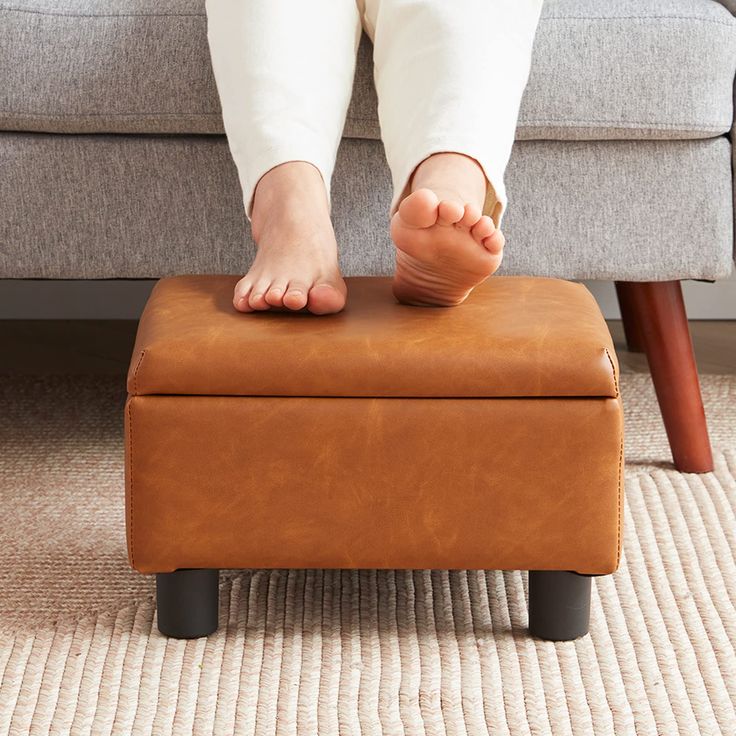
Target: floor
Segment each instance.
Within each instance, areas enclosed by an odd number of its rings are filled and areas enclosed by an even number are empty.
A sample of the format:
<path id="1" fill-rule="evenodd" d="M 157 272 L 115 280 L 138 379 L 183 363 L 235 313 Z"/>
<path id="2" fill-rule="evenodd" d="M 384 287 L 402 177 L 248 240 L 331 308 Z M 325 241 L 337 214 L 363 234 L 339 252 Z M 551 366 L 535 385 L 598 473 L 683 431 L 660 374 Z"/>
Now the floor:
<path id="1" fill-rule="evenodd" d="M 717 465 L 707 476 L 674 472 L 651 383 L 642 358 L 623 352 L 620 324 L 612 325 L 626 374 L 620 378 L 626 398 L 626 491 L 622 563 L 617 574 L 595 577 L 590 636 L 574 642 L 540 642 L 526 636 L 528 587 L 523 572 L 484 570 L 337 570 L 293 569 L 222 571 L 220 630 L 207 639 L 168 641 L 157 633 L 153 579 L 131 570 L 126 554 L 124 502 L 123 380 L 135 333 L 135 322 L 0 323 L 0 500 L 0 733 L 295 733 L 394 732 L 627 734 L 736 734 L 734 631 L 736 468 L 736 324 L 693 325 L 702 370 L 731 371 L 731 375 L 702 375 L 703 394 Z M 245 484 L 242 503 L 230 506 L 244 535 L 252 527 Z M 236 439 L 247 453 L 248 434 Z M 433 518 L 417 506 L 417 519 Z M 77 375 L 32 375 L 41 371 Z"/>
<path id="2" fill-rule="evenodd" d="M 3 348 L 0 364 L 0 373 L 23 374 L 69 374 L 126 375 L 138 323 L 131 320 L 56 320 L 52 321 L 0 320 L 0 344 Z M 736 374 L 736 321 L 704 321 L 691 321 L 691 329 L 699 371 L 706 374 Z M 621 321 L 609 321 L 609 327 L 614 339 L 622 371 L 627 372 L 648 372 L 645 356 L 626 351 Z"/>

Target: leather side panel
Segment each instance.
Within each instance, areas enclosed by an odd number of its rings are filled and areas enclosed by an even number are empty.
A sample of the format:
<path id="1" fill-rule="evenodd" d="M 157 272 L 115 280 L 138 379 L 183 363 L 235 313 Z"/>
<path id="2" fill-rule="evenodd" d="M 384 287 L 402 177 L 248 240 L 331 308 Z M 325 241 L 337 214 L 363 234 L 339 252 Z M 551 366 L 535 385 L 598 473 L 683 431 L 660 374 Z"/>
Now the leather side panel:
<path id="1" fill-rule="evenodd" d="M 620 557 L 622 506 L 622 412 L 619 398 L 471 399 L 133 396 L 126 405 L 126 505 L 130 562 L 140 572 L 165 572 L 181 567 L 255 568 L 291 567 L 308 568 L 560 569 L 602 575 L 616 570 Z"/>

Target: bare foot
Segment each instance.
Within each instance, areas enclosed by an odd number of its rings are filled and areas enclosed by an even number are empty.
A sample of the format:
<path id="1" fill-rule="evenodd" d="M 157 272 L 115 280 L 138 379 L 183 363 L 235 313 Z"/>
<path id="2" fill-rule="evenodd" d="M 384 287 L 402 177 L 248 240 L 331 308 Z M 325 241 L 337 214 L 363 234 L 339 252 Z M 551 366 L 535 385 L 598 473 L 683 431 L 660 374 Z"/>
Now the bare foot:
<path id="1" fill-rule="evenodd" d="M 411 193 L 403 199 L 391 222 L 391 235 L 396 247 L 396 270 L 393 282 L 393 293 L 400 303 L 421 306 L 453 306 L 462 303 L 474 288 L 497 270 L 502 260 L 504 238 L 489 216 L 481 214 L 485 196 L 485 177 L 481 168 L 473 159 L 457 153 L 441 153 L 428 157 L 417 169 L 412 179 Z"/>
<path id="2" fill-rule="evenodd" d="M 325 187 L 319 170 L 308 162 L 292 161 L 273 168 L 261 178 L 256 189 L 252 213 L 252 232 L 257 245 L 256 256 L 248 272 L 236 285 L 233 300 L 235 308 L 243 312 L 262 311 L 274 308 L 281 311 L 306 309 L 315 314 L 335 313 L 345 308 L 347 289 L 338 267 L 337 245 L 330 217 Z"/>

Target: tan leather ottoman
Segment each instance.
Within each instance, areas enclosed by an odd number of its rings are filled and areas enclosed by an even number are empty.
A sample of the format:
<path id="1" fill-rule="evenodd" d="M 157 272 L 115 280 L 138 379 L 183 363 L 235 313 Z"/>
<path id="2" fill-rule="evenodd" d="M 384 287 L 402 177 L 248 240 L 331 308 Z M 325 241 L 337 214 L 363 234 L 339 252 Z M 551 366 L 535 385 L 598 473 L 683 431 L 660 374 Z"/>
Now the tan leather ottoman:
<path id="1" fill-rule="evenodd" d="M 530 570 L 530 630 L 543 638 L 570 639 L 587 632 L 591 576 L 611 573 L 618 567 L 621 550 L 623 436 L 616 356 L 607 327 L 591 294 L 582 285 L 550 278 L 490 277 L 458 308 L 430 308 L 401 305 L 392 296 L 390 278 L 348 277 L 348 304 L 342 313 L 317 317 L 306 312 L 237 312 L 230 303 L 237 276 L 184 276 L 161 279 L 154 289 L 142 316 L 128 378 L 129 397 L 125 408 L 127 541 L 131 566 L 143 573 L 157 573 L 158 625 L 164 634 L 181 637 L 202 636 L 216 629 L 219 568 L 413 568 Z"/>

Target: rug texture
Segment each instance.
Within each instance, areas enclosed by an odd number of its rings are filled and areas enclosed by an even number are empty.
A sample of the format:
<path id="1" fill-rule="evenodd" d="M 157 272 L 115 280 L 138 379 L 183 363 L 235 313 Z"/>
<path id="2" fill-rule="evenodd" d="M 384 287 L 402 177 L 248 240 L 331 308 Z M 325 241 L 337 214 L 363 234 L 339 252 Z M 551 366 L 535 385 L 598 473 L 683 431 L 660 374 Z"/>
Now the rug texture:
<path id="1" fill-rule="evenodd" d="M 275 570 L 225 571 L 221 578 L 221 628 L 215 636 L 188 642 L 168 640 L 156 632 L 152 579 L 129 570 L 125 551 L 122 411 L 125 395 L 120 380 L 100 377 L 3 377 L 0 387 L 0 734 L 511 734 L 688 734 L 736 734 L 736 377 L 704 376 L 703 388 L 716 458 L 714 473 L 690 476 L 673 471 L 649 376 L 626 374 L 622 379 L 626 421 L 627 464 L 624 555 L 619 572 L 594 580 L 590 637 L 555 645 L 526 635 L 526 575 L 518 572 Z"/>

